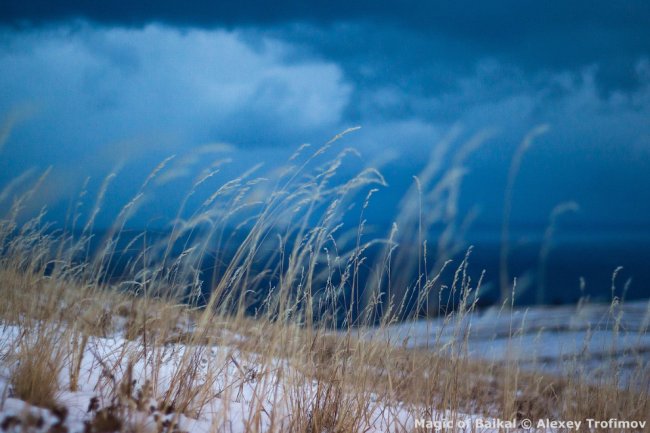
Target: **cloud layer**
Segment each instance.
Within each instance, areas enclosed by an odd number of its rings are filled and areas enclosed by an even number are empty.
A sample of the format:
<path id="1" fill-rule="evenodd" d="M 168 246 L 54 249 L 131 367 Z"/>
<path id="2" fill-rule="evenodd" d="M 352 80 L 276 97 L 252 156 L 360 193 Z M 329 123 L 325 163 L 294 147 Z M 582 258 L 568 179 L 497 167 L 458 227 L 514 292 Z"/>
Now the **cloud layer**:
<path id="1" fill-rule="evenodd" d="M 646 189 L 650 143 L 650 56 L 637 21 L 646 11 L 635 2 L 615 13 L 598 3 L 572 22 L 569 18 L 581 5 L 539 11 L 504 2 L 498 6 L 461 13 L 460 6 L 403 10 L 392 17 L 381 5 L 362 20 L 363 9 L 352 9 L 344 21 L 336 14 L 294 9 L 276 19 L 273 12 L 263 17 L 209 13 L 200 21 L 197 7 L 187 9 L 198 14 L 171 20 L 172 9 L 129 9 L 130 13 L 62 3 L 51 9 L 27 3 L 4 10 L 2 20 L 14 23 L 25 18 L 48 25 L 3 28 L 0 38 L 0 113 L 28 106 L 32 116 L 16 127 L 2 157 L 3 181 L 30 168 L 54 164 L 57 171 L 49 192 L 51 201 L 63 200 L 88 174 L 98 178 L 128 160 L 135 160 L 124 176 L 124 184 L 139 182 L 135 173 L 145 173 L 168 154 L 182 154 L 212 143 L 228 143 L 239 170 L 261 160 L 271 166 L 282 161 L 303 142 L 321 143 L 343 129 L 360 123 L 364 128 L 349 141 L 362 152 L 364 164 L 384 166 L 391 187 L 386 202 L 394 204 L 440 139 L 457 123 L 465 128 L 457 146 L 477 131 L 494 128 L 499 132 L 468 160 L 470 171 L 463 190 L 464 210 L 478 205 L 487 221 L 500 220 L 506 173 L 516 146 L 530 129 L 543 122 L 552 128 L 523 162 L 514 212 L 519 221 L 545 222 L 553 206 L 564 200 L 578 200 L 593 222 L 642 224 L 650 214 L 650 194 Z M 64 20 L 72 16 L 85 16 L 103 24 Z M 170 24 L 145 24 L 156 19 Z"/>

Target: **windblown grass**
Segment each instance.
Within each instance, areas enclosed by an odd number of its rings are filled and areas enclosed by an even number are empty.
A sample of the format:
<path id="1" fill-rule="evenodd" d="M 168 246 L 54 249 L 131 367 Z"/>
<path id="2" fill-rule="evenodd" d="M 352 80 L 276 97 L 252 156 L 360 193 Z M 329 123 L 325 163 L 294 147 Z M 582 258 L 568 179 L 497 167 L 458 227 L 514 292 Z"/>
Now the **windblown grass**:
<path id="1" fill-rule="evenodd" d="M 75 207 L 70 230 L 52 230 L 42 213 L 21 223 L 22 208 L 38 184 L 11 205 L 0 225 L 0 323 L 19 331 L 3 346 L 2 355 L 11 365 L 10 394 L 38 406 L 56 408 L 59 392 L 76 392 L 84 381 L 94 380 L 87 431 L 141 431 L 137 413 L 153 413 L 157 431 L 174 431 L 182 416 L 194 418 L 213 416 L 213 431 L 229 431 L 236 417 L 245 431 L 332 432 L 363 432 L 374 426 L 386 431 L 413 431 L 413 419 L 472 415 L 503 418 L 608 419 L 648 419 L 650 405 L 647 361 L 638 360 L 634 385 L 622 385 L 615 366 L 610 379 L 594 383 L 587 370 L 565 378 L 521 369 L 515 360 L 501 364 L 479 361 L 469 356 L 468 321 L 480 296 L 481 280 L 470 277 L 471 249 L 460 263 L 449 262 L 467 247 L 456 240 L 472 219 L 459 216 L 454 204 L 459 192 L 464 158 L 480 144 L 481 136 L 461 148 L 450 167 L 441 166 L 441 154 L 434 154 L 405 199 L 392 231 L 385 237 L 368 234 L 366 214 L 373 196 L 386 182 L 378 170 L 364 168 L 356 176 L 345 176 L 338 170 L 355 151 L 346 148 L 330 157 L 339 136 L 308 156 L 302 147 L 276 177 L 257 176 L 255 168 L 209 192 L 196 209 L 189 209 L 189 197 L 196 198 L 214 176 L 216 168 L 197 177 L 166 237 L 149 239 L 147 233 L 127 238 L 124 229 L 158 176 L 163 176 L 173 160 L 167 159 L 152 171 L 135 197 L 123 207 L 100 247 L 91 247 L 94 225 L 112 176 L 105 181 L 85 222 Z M 452 342 L 436 341 L 426 349 L 409 349 L 406 341 L 395 340 L 388 331 L 392 324 L 410 322 L 441 312 L 447 314 L 444 325 L 455 330 Z M 90 343 L 111 338 L 121 341 L 108 357 Z M 428 244 L 425 236 L 434 223 L 449 227 L 437 241 Z M 357 212 L 358 226 L 347 228 L 350 207 Z M 125 260 L 121 275 L 111 275 L 116 261 Z M 416 252 L 399 249 L 410 239 L 418 246 Z M 220 400 L 219 413 L 210 415 L 211 405 Z M 206 260 L 211 260 L 212 277 L 205 276 Z M 244 388 L 251 400 L 241 409 Z M 213 284 L 206 294 L 204 280 Z M 377 251 L 371 263 L 368 252 Z M 618 320 L 612 306 L 612 322 Z"/>

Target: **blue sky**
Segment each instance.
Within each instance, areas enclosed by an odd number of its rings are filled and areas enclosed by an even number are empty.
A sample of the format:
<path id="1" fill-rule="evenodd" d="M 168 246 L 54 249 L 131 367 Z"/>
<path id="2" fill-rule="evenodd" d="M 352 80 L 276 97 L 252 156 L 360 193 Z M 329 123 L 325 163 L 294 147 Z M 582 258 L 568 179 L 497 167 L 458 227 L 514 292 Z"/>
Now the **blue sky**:
<path id="1" fill-rule="evenodd" d="M 232 158 L 232 175 L 262 160 L 269 167 L 280 164 L 303 142 L 319 145 L 347 127 L 363 126 L 344 142 L 360 150 L 362 165 L 381 167 L 390 185 L 380 197 L 387 208 L 396 204 L 424 161 L 453 127 L 461 131 L 454 145 L 459 147 L 476 133 L 490 130 L 491 136 L 467 161 L 467 172 L 461 192 L 461 210 L 478 209 L 481 221 L 499 226 L 507 173 L 514 152 L 526 133 L 541 123 L 551 127 L 525 155 L 514 193 L 513 222 L 524 224 L 545 224 L 554 206 L 571 199 L 580 204 L 581 213 L 571 216 L 576 224 L 630 228 L 646 234 L 650 220 L 650 56 L 650 5 L 641 1 L 606 2 L 602 1 L 533 2 L 504 0 L 488 2 L 254 2 L 161 1 L 107 2 L 6 0 L 0 6 L 0 115 L 18 119 L 0 157 L 0 182 L 4 184 L 22 172 L 54 166 L 42 198 L 62 213 L 89 174 L 97 184 L 110 170 L 121 169 L 111 200 L 118 206 L 157 163 L 170 154 Z M 152 205 L 139 222 L 173 213 L 173 200 Z M 377 216 L 389 223 L 388 213 Z"/>

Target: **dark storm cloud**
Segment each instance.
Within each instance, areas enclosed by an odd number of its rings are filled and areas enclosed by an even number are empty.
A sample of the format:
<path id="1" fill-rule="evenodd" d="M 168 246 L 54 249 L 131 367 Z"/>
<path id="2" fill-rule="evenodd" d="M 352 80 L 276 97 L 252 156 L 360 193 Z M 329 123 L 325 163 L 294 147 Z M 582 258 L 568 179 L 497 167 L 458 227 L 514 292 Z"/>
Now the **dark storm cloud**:
<path id="1" fill-rule="evenodd" d="M 650 5 L 643 2 L 580 1 L 560 2 L 493 1 L 419 2 L 193 2 L 150 1 L 144 2 L 3 1 L 0 6 L 0 112 L 5 113 L 24 101 L 40 103 L 39 115 L 15 131 L 6 151 L 5 172 L 13 174 L 33 164 L 65 163 L 68 154 L 86 158 L 80 167 L 101 173 L 111 169 L 122 152 L 115 143 L 137 142 L 138 172 L 168 155 L 218 141 L 232 144 L 240 169 L 254 159 L 274 163 L 305 140 L 316 144 L 355 124 L 364 126 L 352 139 L 370 165 L 387 165 L 389 184 L 406 186 L 441 137 L 458 121 L 468 134 L 493 126 L 501 129 L 497 139 L 482 147 L 471 162 L 465 195 L 469 207 L 478 205 L 487 219 L 499 221 L 505 178 L 513 151 L 527 131 L 541 123 L 551 123 L 551 132 L 523 163 L 520 186 L 529 193 L 518 199 L 513 218 L 545 222 L 551 209 L 562 200 L 578 200 L 591 220 L 649 220 L 650 194 L 646 189 L 650 108 Z M 86 176 L 81 168 L 65 170 L 77 180 Z M 610 191 L 611 202 L 603 201 L 601 192 Z M 394 187 L 389 193 L 398 198 L 402 190 Z M 144 163 L 139 154 L 153 155 Z"/>
<path id="2" fill-rule="evenodd" d="M 409 79 L 408 69 L 432 75 L 428 82 L 419 84 L 430 90 L 437 85 L 449 85 L 455 74 L 466 72 L 476 58 L 494 57 L 505 63 L 513 63 L 525 70 L 578 70 L 586 65 L 600 64 L 597 76 L 602 90 L 635 88 L 639 82 L 633 70 L 638 58 L 650 54 L 650 3 L 636 0 L 606 1 L 539 2 L 515 0 L 500 0 L 495 2 L 459 1 L 408 1 L 404 2 L 372 1 L 349 2 L 340 0 L 308 2 L 296 1 L 156 1 L 115 1 L 109 2 L 71 1 L 8 0 L 0 4 L 0 21 L 18 26 L 79 18 L 110 25 L 138 26 L 153 22 L 192 27 L 257 27 L 271 28 L 291 23 L 300 23 L 316 26 L 317 30 L 285 32 L 287 38 L 305 38 L 325 55 L 335 59 L 352 58 L 371 66 L 373 62 L 381 62 L 385 68 L 379 79 L 390 79 L 398 75 L 403 82 Z M 357 23 L 365 26 L 350 26 L 346 32 L 340 23 Z M 440 58 L 447 67 L 437 74 Z"/>

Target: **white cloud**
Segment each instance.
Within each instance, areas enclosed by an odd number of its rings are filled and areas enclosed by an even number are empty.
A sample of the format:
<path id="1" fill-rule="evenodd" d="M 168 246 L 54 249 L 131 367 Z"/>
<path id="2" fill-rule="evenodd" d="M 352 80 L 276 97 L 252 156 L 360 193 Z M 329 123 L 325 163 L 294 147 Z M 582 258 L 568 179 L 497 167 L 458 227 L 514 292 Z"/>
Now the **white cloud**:
<path id="1" fill-rule="evenodd" d="M 265 135 L 256 127 L 260 120 L 274 127 L 268 140 L 312 134 L 316 131 L 336 129 L 349 96 L 350 86 L 344 82 L 340 69 L 334 63 L 312 60 L 288 64 L 282 60 L 289 47 L 277 41 L 263 40 L 254 48 L 244 43 L 236 32 L 193 30 L 184 31 L 153 25 L 141 29 L 93 28 L 83 25 L 78 29 L 65 28 L 17 33 L 5 32 L 0 50 L 0 110 L 5 111 L 26 102 L 40 106 L 41 114 L 33 120 L 31 138 L 39 142 L 39 146 L 59 146 L 63 149 L 79 151 L 124 140 L 173 137 L 175 142 L 186 146 L 215 141 L 228 141 L 237 146 L 251 143 L 238 143 L 236 130 L 248 124 L 250 130 L 241 137 L 263 147 Z"/>
<path id="2" fill-rule="evenodd" d="M 280 158 L 279 147 L 289 152 L 303 142 L 332 135 L 341 129 L 341 118 L 352 88 L 345 81 L 337 64 L 320 60 L 285 61 L 292 49 L 288 44 L 261 36 L 254 44 L 246 43 L 237 31 L 180 30 L 152 24 L 140 29 L 96 28 L 84 23 L 54 28 L 16 32 L 5 30 L 0 33 L 0 117 L 26 105 L 36 108 L 35 113 L 15 129 L 3 152 L 5 172 L 0 175 L 0 184 L 33 166 L 43 168 L 53 163 L 54 171 L 46 193 L 49 203 L 69 198 L 89 174 L 96 179 L 127 161 L 131 164 L 120 176 L 125 184 L 139 183 L 162 158 L 175 153 L 186 153 L 208 143 L 225 142 L 249 156 L 242 164 L 250 164 L 251 149 L 274 148 L 273 157 Z"/>

